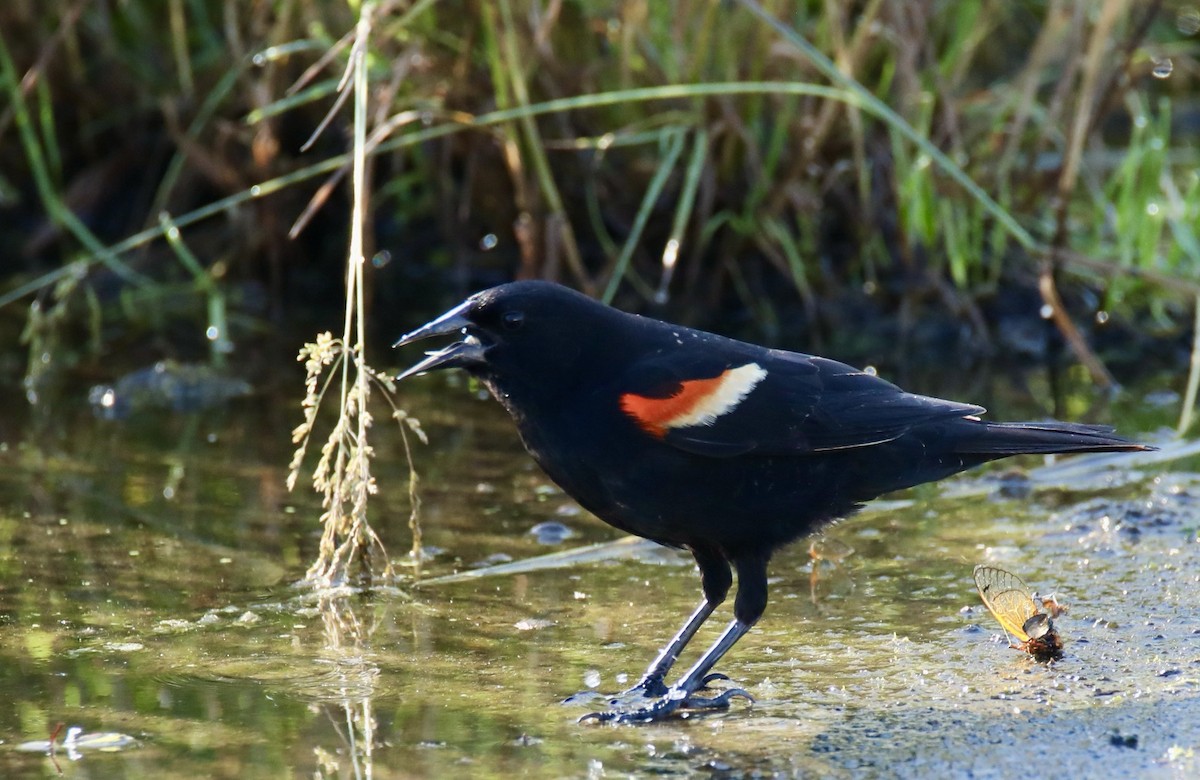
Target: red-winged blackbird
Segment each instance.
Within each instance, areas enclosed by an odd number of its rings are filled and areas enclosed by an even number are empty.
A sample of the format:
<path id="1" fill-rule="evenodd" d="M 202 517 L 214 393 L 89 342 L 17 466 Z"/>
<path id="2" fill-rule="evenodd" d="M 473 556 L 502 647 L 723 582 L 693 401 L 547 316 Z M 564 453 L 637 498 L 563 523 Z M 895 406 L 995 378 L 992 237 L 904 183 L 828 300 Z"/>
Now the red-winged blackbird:
<path id="1" fill-rule="evenodd" d="M 826 358 L 766 348 L 619 311 L 564 287 L 542 282 L 517 282 L 485 290 L 397 341 L 398 346 L 429 337 L 462 332 L 463 339 L 434 353 L 396 378 L 447 368 L 462 368 L 481 380 L 514 418 L 524 445 L 550 477 L 586 509 L 616 528 L 691 552 L 700 568 L 704 600 L 635 686 L 596 720 L 656 721 L 681 709 L 724 708 L 733 696 L 750 696 L 737 688 L 708 699 L 697 695 L 715 677 L 711 668 L 761 617 L 767 602 L 767 562 L 775 550 L 887 492 L 940 479 L 984 462 L 1016 454 L 1149 449 L 1113 435 L 1110 428 L 1058 422 L 996 423 L 981 420 L 979 406 L 911 394 L 875 376 Z M 700 660 L 669 688 L 664 678 L 683 649 L 732 586 L 731 565 L 739 577 L 732 622 Z"/>

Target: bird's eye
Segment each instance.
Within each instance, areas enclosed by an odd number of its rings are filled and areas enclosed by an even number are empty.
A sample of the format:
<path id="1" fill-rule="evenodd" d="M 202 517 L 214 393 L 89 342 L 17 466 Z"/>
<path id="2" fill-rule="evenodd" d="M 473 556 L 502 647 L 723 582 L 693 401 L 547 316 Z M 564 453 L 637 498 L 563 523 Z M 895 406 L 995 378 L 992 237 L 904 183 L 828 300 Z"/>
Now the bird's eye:
<path id="1" fill-rule="evenodd" d="M 520 329 L 524 321 L 524 314 L 519 311 L 509 311 L 504 314 L 502 318 L 502 323 L 506 330 L 513 331 Z"/>

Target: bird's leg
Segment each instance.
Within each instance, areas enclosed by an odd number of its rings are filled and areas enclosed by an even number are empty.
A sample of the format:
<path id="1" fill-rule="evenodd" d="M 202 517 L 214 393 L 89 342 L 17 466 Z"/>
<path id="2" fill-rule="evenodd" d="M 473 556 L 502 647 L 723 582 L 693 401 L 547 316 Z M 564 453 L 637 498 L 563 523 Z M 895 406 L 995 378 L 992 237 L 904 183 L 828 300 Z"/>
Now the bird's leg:
<path id="1" fill-rule="evenodd" d="M 740 688 L 726 690 L 716 697 L 708 699 L 691 696 L 704 688 L 712 677 L 710 673 L 713 667 L 738 640 L 750 630 L 751 625 L 736 619 L 731 621 L 719 638 L 667 693 L 665 698 L 683 698 L 682 706 L 697 709 L 725 708 L 732 697 L 741 696 L 753 701 L 753 697 Z"/>
<path id="2" fill-rule="evenodd" d="M 650 722 L 667 719 L 679 709 L 700 710 L 722 710 L 728 708 L 730 701 L 738 696 L 753 700 L 749 693 L 741 689 L 728 689 L 713 697 L 697 697 L 692 694 L 705 688 L 712 668 L 725 654 L 752 627 L 740 620 L 734 619 L 717 640 L 680 680 L 644 706 L 633 709 L 622 707 L 625 702 L 621 699 L 612 700 L 615 708 L 607 711 L 591 713 L 582 717 L 579 721 L 616 722 Z"/>
<path id="3" fill-rule="evenodd" d="M 632 710 L 620 708 L 587 715 L 580 719 L 602 722 L 650 722 L 667 719 L 680 709 L 697 710 L 719 710 L 728 708 L 730 701 L 738 696 L 753 700 L 749 693 L 741 689 L 729 689 L 714 697 L 700 697 L 693 695 L 704 689 L 708 681 L 712 679 L 711 669 L 758 620 L 765 609 L 767 597 L 766 570 L 766 557 L 757 557 L 735 560 L 739 581 L 739 587 L 735 605 L 735 617 L 716 641 L 679 681 L 667 689 L 665 693 L 645 706 Z M 698 626 L 704 619 L 696 620 L 706 605 L 702 605 L 679 634 L 684 635 L 694 621 Z M 675 644 L 674 640 L 659 656 L 662 660 Z M 653 665 L 647 675 L 657 667 Z"/>
<path id="4" fill-rule="evenodd" d="M 635 706 L 664 695 L 669 691 L 664 679 L 684 649 L 711 614 L 725 599 L 732 584 L 732 576 L 728 562 L 719 552 L 706 548 L 696 547 L 691 550 L 701 572 L 704 599 L 688 619 L 684 625 L 660 652 L 646 670 L 639 682 L 624 692 L 608 699 L 610 706 L 618 707 L 624 704 Z M 589 691 L 575 694 L 564 700 L 563 704 L 574 704 L 598 698 L 597 694 Z"/>
<path id="5" fill-rule="evenodd" d="M 715 609 L 725 600 L 732 583 L 732 576 L 726 559 L 716 551 L 701 547 L 693 547 L 692 552 L 701 573 L 704 599 L 677 633 L 650 664 L 639 682 L 625 693 L 626 695 L 638 693 L 646 697 L 656 697 L 664 695 L 668 689 L 665 683 L 665 678 L 684 649 Z"/>
<path id="6" fill-rule="evenodd" d="M 718 605 L 705 598 L 678 632 L 649 666 L 639 682 L 624 693 L 628 694 L 639 693 L 646 697 L 659 697 L 666 693 L 668 689 L 665 683 L 665 678 L 683 650 Z"/>

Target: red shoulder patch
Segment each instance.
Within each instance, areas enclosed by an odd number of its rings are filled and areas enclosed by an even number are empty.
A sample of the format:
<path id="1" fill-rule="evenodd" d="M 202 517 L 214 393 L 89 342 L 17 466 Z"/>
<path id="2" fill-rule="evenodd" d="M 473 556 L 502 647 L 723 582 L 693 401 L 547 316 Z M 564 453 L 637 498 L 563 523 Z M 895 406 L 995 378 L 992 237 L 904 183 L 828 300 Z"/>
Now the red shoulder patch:
<path id="1" fill-rule="evenodd" d="M 664 437 L 669 429 L 711 424 L 719 417 L 732 411 L 768 373 L 757 364 L 751 363 L 739 367 L 728 369 L 715 377 L 681 381 L 676 391 L 667 397 L 651 397 L 628 393 L 620 396 L 620 408 L 636 421 L 643 430 L 658 438 Z"/>

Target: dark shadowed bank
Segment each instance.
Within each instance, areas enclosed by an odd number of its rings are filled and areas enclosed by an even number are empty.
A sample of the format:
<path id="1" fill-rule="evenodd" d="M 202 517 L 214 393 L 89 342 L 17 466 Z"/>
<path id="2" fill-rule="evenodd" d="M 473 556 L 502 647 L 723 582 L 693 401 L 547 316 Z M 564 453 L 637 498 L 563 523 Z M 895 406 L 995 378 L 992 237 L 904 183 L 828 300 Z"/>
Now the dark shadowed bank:
<path id="1" fill-rule="evenodd" d="M 377 2 L 370 48 L 371 132 L 379 143 L 369 165 L 368 302 L 375 335 L 388 338 L 467 291 L 516 277 L 554 278 L 637 311 L 899 372 L 946 360 L 1087 365 L 1086 384 L 1163 370 L 1177 376 L 1186 357 L 1200 266 L 1196 76 L 1197 11 L 1189 3 L 1074 0 L 1003 3 L 753 3 L 411 2 Z M 349 137 L 349 110 L 340 111 L 310 149 L 303 146 L 333 104 L 356 18 L 355 4 L 281 0 L 252 3 L 14 1 L 0 9 L 0 76 L 7 100 L 0 118 L 0 237 L 8 249 L 0 273 L 0 334 L 28 351 L 7 353 L 5 376 L 23 376 L 41 398 L 81 376 L 109 381 L 163 359 L 222 362 L 253 382 L 317 328 L 338 321 L 348 209 L 341 171 Z M 942 158 L 979 186 L 975 192 L 945 168 Z M 764 19 L 781 19 L 791 38 Z"/>

